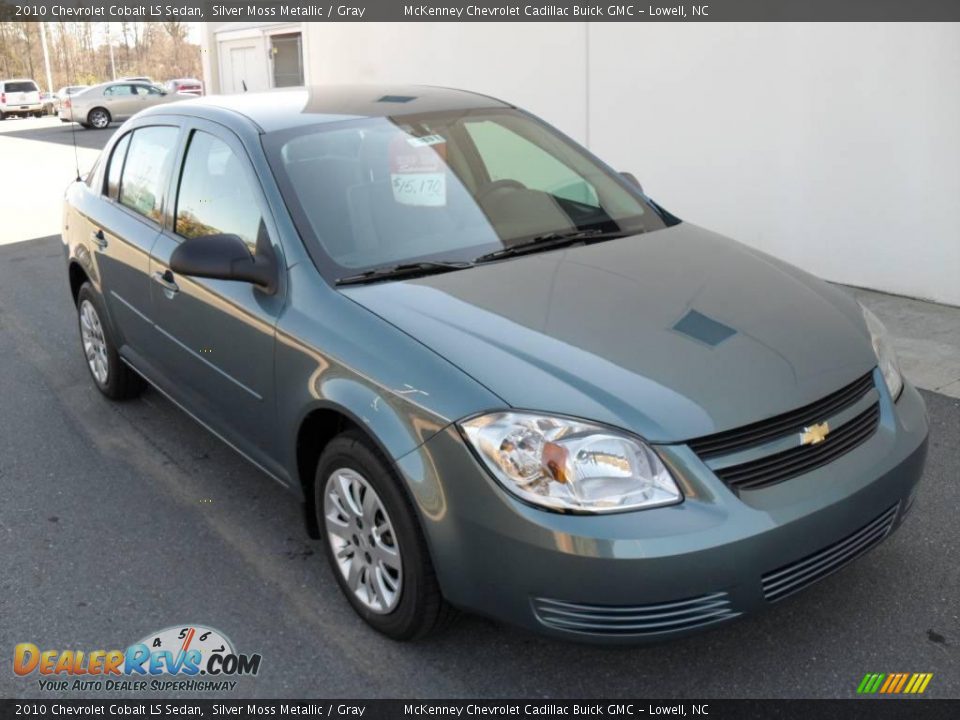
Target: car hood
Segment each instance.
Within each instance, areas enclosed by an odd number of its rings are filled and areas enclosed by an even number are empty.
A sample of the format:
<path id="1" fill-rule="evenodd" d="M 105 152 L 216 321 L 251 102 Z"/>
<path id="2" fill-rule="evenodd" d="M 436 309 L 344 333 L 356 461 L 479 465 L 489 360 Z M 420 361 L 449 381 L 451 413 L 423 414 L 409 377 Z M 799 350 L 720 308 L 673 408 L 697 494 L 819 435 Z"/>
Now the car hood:
<path id="1" fill-rule="evenodd" d="M 622 239 L 540 253 L 435 276 L 344 288 L 345 294 L 446 358 L 513 407 L 574 416 L 625 427 L 654 442 L 674 442 L 740 426 L 808 404 L 867 373 L 877 363 L 858 304 L 845 293 L 789 265 L 696 226 L 683 223 L 668 229 Z"/>

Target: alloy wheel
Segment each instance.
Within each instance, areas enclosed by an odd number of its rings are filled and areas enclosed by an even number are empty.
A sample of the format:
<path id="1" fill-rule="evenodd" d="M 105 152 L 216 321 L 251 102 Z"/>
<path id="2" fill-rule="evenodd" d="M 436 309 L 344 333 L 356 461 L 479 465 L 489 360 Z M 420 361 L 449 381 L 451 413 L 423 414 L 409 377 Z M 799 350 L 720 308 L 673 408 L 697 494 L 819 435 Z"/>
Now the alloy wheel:
<path id="1" fill-rule="evenodd" d="M 331 473 L 327 480 L 324 493 L 324 517 L 326 534 L 337 566 L 351 592 L 366 608 L 375 613 L 384 614 L 391 612 L 400 600 L 403 578 L 400 551 L 393 524 L 376 492 L 361 474 L 351 468 L 340 468 Z"/>
<path id="2" fill-rule="evenodd" d="M 79 312 L 81 335 L 85 355 L 91 372 L 96 380 L 101 386 L 106 385 L 108 374 L 108 365 L 107 348 L 102 325 L 96 310 L 89 300 L 84 299 L 81 303 Z"/>
<path id="3" fill-rule="evenodd" d="M 90 122 L 95 128 L 100 129 L 106 128 L 109 124 L 109 116 L 104 110 L 93 110 L 91 113 L 89 118 Z"/>

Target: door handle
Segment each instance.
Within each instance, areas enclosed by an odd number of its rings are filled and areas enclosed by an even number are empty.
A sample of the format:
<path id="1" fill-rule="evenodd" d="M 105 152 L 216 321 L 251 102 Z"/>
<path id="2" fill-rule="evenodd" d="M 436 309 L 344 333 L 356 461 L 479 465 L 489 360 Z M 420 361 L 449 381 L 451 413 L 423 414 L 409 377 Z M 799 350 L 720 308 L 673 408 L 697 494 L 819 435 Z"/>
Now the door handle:
<path id="1" fill-rule="evenodd" d="M 93 243 L 101 250 L 106 249 L 108 243 L 102 230 L 98 229 L 99 230 L 92 231 L 90 238 Z"/>
<path id="2" fill-rule="evenodd" d="M 168 297 L 172 298 L 173 295 L 179 292 L 179 288 L 174 279 L 173 273 L 169 269 L 163 272 L 159 271 L 154 272 L 153 277 L 154 280 L 163 287 Z"/>

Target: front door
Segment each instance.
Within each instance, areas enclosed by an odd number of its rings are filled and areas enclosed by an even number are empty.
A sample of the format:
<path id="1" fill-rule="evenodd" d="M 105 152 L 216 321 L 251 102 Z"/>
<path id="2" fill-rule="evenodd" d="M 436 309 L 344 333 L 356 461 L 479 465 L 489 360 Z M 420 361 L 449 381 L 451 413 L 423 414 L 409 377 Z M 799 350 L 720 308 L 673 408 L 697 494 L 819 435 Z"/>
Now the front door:
<path id="1" fill-rule="evenodd" d="M 175 197 L 165 228 L 154 246 L 151 261 L 151 304 L 159 341 L 156 357 L 164 389 L 219 435 L 274 475 L 284 476 L 275 461 L 277 446 L 275 434 L 274 361 L 275 325 L 283 304 L 282 292 L 270 295 L 249 283 L 174 275 L 168 268 L 174 248 L 193 237 L 222 233 L 237 234 L 254 254 L 259 231 L 272 226 L 260 186 L 241 143 L 223 127 L 197 120 L 190 126 L 186 150 L 181 158 Z M 278 246 L 274 245 L 278 257 L 283 258 Z"/>
<path id="2" fill-rule="evenodd" d="M 105 88 L 103 92 L 103 101 L 113 120 L 122 120 L 131 116 L 144 106 L 137 93 L 135 86 L 127 84 L 117 84 Z"/>

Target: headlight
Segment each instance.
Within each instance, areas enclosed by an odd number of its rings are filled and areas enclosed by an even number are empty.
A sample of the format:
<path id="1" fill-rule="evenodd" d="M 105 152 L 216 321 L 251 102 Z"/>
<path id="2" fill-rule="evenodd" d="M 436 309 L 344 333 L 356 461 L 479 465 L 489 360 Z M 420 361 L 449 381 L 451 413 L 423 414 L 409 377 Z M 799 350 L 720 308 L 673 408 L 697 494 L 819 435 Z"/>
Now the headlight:
<path id="1" fill-rule="evenodd" d="M 903 387 L 903 382 L 895 353 L 891 344 L 886 329 L 879 319 L 869 310 L 861 305 L 866 324 L 870 334 L 874 351 L 877 357 L 878 363 L 891 397 L 895 400 L 899 397 Z"/>
<path id="2" fill-rule="evenodd" d="M 638 439 L 611 429 L 580 421 L 520 412 L 498 412 L 471 419 L 460 424 L 464 434 L 493 475 L 505 489 L 526 501 L 553 509 L 589 513 L 607 513 L 666 505 L 681 502 L 682 495 L 663 463 L 648 445 Z"/>

